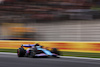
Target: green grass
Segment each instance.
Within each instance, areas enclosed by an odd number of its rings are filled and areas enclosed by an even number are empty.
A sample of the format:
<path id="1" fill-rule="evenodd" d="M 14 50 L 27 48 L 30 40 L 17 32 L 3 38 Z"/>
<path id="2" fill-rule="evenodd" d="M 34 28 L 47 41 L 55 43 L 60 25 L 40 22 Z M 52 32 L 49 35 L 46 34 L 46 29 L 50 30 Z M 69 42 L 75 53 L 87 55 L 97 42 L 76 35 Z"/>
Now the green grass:
<path id="1" fill-rule="evenodd" d="M 79 52 L 66 52 L 62 51 L 60 52 L 62 56 L 70 56 L 79 57 L 83 57 L 96 58 L 100 58 L 100 53 L 91 53 Z M 15 49 L 0 49 L 0 52 L 6 52 L 17 53 L 17 50 Z"/>
<path id="2" fill-rule="evenodd" d="M 6 52 L 17 53 L 17 49 L 0 49 L 0 52 Z"/>
<path id="3" fill-rule="evenodd" d="M 100 53 L 92 53 L 80 52 L 62 52 L 60 53 L 64 56 L 72 56 L 79 57 L 83 57 L 96 58 L 100 58 Z"/>

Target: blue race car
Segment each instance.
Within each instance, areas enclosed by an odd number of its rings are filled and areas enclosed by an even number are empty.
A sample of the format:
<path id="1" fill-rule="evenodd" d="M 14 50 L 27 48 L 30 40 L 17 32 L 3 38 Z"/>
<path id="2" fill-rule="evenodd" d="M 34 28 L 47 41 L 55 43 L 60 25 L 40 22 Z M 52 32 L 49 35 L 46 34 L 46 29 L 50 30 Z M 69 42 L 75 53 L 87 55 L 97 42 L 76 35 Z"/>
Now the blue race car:
<path id="1" fill-rule="evenodd" d="M 45 49 L 44 50 L 43 46 L 38 45 L 40 44 L 31 45 L 33 44 L 30 45 L 26 44 L 28 45 L 23 44 L 22 46 L 21 44 L 21 47 L 17 49 L 17 53 L 18 57 L 32 57 L 30 58 L 37 57 L 54 57 L 59 58 L 60 53 L 57 48 L 52 48 L 51 50 Z M 29 47 L 29 48 L 25 50 L 23 47 Z"/>

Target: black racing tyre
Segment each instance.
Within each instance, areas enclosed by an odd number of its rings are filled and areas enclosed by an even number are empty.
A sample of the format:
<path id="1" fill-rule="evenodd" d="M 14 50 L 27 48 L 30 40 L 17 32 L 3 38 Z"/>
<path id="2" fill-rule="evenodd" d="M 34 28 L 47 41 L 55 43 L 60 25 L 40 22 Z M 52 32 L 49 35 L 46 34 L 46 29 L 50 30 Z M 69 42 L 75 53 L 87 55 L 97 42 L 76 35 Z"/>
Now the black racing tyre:
<path id="1" fill-rule="evenodd" d="M 18 57 L 24 57 L 24 56 L 26 52 L 27 51 L 23 48 L 19 48 L 18 50 L 17 48 L 17 53 Z"/>
<path id="2" fill-rule="evenodd" d="M 60 53 L 57 48 L 52 48 L 51 52 L 56 54 L 59 55 L 60 55 Z"/>
<path id="3" fill-rule="evenodd" d="M 29 51 L 29 56 L 30 58 L 34 58 L 36 53 L 32 50 Z"/>

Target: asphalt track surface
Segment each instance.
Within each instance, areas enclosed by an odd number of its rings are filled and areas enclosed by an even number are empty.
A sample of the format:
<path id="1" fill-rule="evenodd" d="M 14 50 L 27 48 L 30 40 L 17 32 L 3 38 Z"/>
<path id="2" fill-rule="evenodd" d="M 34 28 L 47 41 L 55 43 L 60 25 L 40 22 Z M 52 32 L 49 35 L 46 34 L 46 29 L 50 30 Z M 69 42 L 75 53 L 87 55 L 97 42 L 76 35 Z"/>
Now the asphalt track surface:
<path id="1" fill-rule="evenodd" d="M 0 67 L 100 67 L 100 60 L 95 60 L 87 59 L 83 59 L 69 58 L 31 58 L 23 57 L 19 58 L 15 55 L 11 54 L 13 55 L 9 54 L 0 54 Z"/>

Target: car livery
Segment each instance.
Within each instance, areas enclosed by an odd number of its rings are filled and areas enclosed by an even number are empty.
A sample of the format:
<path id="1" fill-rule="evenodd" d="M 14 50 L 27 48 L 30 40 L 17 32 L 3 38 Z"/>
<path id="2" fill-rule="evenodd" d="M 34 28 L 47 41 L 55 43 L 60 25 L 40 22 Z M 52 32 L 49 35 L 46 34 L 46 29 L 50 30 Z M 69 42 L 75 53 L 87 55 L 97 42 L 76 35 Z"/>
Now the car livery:
<path id="1" fill-rule="evenodd" d="M 17 53 L 18 57 L 59 57 L 60 54 L 57 48 L 53 48 L 50 50 L 43 48 L 43 46 L 35 46 L 35 44 L 26 44 L 28 45 L 24 44 L 22 45 L 21 46 L 21 47 L 17 49 Z M 25 50 L 24 47 L 29 47 L 29 48 Z"/>

